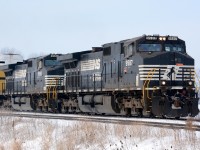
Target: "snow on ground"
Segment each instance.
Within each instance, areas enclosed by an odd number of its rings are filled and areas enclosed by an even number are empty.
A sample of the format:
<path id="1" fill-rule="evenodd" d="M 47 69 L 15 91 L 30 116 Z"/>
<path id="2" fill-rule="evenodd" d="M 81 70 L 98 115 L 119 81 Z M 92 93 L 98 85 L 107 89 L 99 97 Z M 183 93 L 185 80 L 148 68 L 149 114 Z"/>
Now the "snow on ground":
<path id="1" fill-rule="evenodd" d="M 0 150 L 6 149 L 21 150 L 32 150 L 64 150 L 66 149 L 71 150 L 78 149 L 99 150 L 107 149 L 116 150 L 150 150 L 150 149 L 154 150 L 189 149 L 196 150 L 200 148 L 200 133 L 189 129 L 167 129 L 155 127 L 149 127 L 140 125 L 136 123 L 129 125 L 124 125 L 104 123 L 100 123 L 77 121 L 39 119 L 35 119 L 14 117 L 4 116 L 0 116 Z M 188 125 L 192 125 L 191 121 Z"/>

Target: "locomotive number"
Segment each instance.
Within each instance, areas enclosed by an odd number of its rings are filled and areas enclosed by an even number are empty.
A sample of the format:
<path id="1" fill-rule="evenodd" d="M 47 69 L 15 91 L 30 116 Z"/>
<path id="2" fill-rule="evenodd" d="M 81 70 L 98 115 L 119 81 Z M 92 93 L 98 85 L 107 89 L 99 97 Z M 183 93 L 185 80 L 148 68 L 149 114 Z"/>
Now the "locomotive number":
<path id="1" fill-rule="evenodd" d="M 57 57 L 57 55 L 55 54 L 51 54 L 50 58 L 51 57 Z"/>
<path id="2" fill-rule="evenodd" d="M 167 40 L 171 40 L 174 41 L 178 40 L 178 37 L 171 36 L 167 38 L 169 39 Z"/>
<path id="3" fill-rule="evenodd" d="M 133 64 L 133 60 L 126 60 L 126 62 L 125 62 L 127 67 L 130 66 L 134 65 Z"/>

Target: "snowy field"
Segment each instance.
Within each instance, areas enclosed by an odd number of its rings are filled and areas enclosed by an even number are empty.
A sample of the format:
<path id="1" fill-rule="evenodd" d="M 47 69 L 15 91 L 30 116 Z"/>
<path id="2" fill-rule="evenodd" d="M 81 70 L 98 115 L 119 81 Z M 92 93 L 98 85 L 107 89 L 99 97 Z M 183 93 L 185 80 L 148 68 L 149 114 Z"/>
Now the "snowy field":
<path id="1" fill-rule="evenodd" d="M 117 150 L 123 149 L 128 150 L 151 150 L 169 150 L 174 149 L 181 150 L 190 149 L 195 150 L 200 149 L 200 133 L 189 129 L 191 125 L 192 127 L 192 122 L 187 121 L 188 129 L 168 129 L 153 127 L 141 126 L 136 123 L 131 125 L 123 125 L 100 123 L 77 121 L 55 120 L 39 119 L 35 119 L 12 117 L 0 116 L 0 150 L 31 150 L 29 149 L 36 150 L 72 150 L 76 149 L 101 150 L 108 150 L 106 149 Z"/>

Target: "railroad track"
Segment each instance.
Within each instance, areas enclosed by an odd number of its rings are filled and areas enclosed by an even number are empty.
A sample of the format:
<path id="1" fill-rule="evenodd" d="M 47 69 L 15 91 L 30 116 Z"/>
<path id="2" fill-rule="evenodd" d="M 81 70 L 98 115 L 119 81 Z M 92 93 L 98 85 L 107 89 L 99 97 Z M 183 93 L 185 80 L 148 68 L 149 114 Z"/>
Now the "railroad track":
<path id="1" fill-rule="evenodd" d="M 101 116 L 91 116 L 87 115 L 61 114 L 41 113 L 23 112 L 15 112 L 9 111 L 7 112 L 0 112 L 0 115 L 3 116 L 21 117 L 30 118 L 50 119 L 68 120 L 71 121 L 85 121 L 90 122 L 109 123 L 117 124 L 130 125 L 140 125 L 156 127 L 162 128 L 175 129 L 183 129 L 196 131 L 200 131 L 200 122 L 192 119 L 184 120 L 178 120 L 160 119 L 134 118 L 115 117 L 105 116 L 107 117 Z"/>

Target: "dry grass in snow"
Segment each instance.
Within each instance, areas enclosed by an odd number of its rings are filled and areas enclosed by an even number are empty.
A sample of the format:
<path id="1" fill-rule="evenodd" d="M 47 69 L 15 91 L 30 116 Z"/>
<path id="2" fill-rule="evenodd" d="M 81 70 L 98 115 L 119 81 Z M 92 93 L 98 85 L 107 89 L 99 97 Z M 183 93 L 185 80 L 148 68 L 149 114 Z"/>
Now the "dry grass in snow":
<path id="1" fill-rule="evenodd" d="M 149 127 L 143 126 L 136 124 L 129 125 L 109 124 L 89 122 L 69 121 L 54 120 L 38 119 L 20 118 L 14 117 L 8 117 L 0 116 L 0 150 L 19 150 L 23 149 L 46 150 L 52 149 L 63 150 L 85 149 L 96 150 L 110 149 L 115 150 L 125 149 L 129 150 L 138 149 L 184 149 L 199 149 L 200 145 L 199 138 L 200 140 L 200 134 L 197 132 L 190 129 L 193 124 L 190 119 L 187 123 L 187 129 L 168 129 L 153 127 Z"/>

